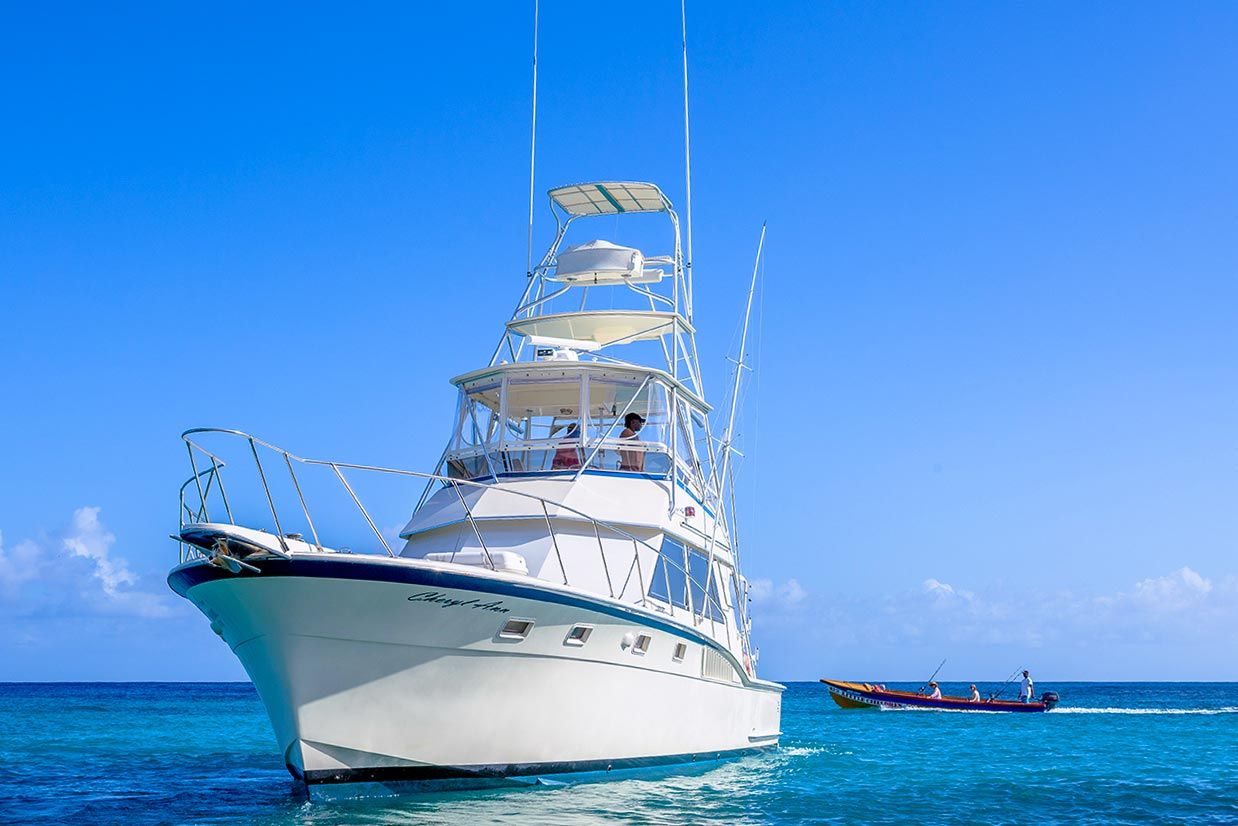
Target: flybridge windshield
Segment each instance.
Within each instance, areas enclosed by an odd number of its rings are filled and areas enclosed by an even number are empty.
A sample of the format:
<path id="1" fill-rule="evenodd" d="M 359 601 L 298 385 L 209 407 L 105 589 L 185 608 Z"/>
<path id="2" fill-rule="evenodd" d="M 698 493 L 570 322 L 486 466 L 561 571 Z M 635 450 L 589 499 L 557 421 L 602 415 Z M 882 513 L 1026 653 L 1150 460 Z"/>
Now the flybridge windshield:
<path id="1" fill-rule="evenodd" d="M 447 456 L 449 473 L 459 479 L 546 472 L 593 471 L 665 476 L 677 460 L 682 472 L 698 480 L 703 472 L 691 435 L 697 427 L 682 391 L 655 374 L 601 369 L 547 369 L 511 370 L 462 383 L 454 436 Z"/>

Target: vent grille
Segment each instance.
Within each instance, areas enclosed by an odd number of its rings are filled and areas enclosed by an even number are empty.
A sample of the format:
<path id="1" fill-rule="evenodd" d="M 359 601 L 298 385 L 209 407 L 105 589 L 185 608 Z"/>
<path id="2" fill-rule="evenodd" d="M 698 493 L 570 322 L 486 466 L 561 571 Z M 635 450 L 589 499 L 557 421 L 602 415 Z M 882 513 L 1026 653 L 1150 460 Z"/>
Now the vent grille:
<path id="1" fill-rule="evenodd" d="M 735 682 L 736 674 L 728 660 L 715 650 L 708 648 L 702 648 L 702 676 L 709 679 L 731 682 Z"/>

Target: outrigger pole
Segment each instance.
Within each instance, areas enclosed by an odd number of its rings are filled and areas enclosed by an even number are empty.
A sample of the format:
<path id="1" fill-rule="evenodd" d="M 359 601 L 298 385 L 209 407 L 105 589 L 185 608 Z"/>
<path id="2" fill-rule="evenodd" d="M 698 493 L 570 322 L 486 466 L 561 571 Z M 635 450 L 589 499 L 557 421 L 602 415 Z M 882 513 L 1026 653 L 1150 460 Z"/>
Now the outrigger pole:
<path id="1" fill-rule="evenodd" d="M 763 222 L 749 291 L 747 297 L 745 314 L 735 375 L 730 402 L 730 407 L 727 424 L 721 443 L 722 455 L 722 465 L 717 477 L 717 489 L 721 492 L 728 479 L 734 426 L 737 411 L 743 371 L 749 368 L 745 358 L 746 344 L 754 295 L 758 278 L 766 233 L 766 223 Z"/>
<path id="2" fill-rule="evenodd" d="M 712 470 L 714 477 L 712 488 L 716 492 L 719 514 L 727 514 L 727 486 L 734 487 L 730 459 L 733 452 L 732 443 L 743 371 L 748 368 L 745 359 L 746 344 L 754 295 L 759 274 L 767 225 L 763 222 L 747 300 L 739 350 L 727 424 L 720 446 L 721 456 L 721 467 L 715 466 Z M 747 629 L 747 592 L 741 593 L 738 580 L 739 562 L 739 542 L 737 520 L 732 495 L 729 518 L 725 519 L 730 530 L 730 541 L 733 560 L 732 575 L 736 578 L 735 589 L 741 609 L 736 615 L 742 626 L 739 631 L 746 652 L 749 645 Z M 719 521 L 716 517 L 710 539 L 709 572 L 712 577 L 715 552 L 714 539 Z"/>

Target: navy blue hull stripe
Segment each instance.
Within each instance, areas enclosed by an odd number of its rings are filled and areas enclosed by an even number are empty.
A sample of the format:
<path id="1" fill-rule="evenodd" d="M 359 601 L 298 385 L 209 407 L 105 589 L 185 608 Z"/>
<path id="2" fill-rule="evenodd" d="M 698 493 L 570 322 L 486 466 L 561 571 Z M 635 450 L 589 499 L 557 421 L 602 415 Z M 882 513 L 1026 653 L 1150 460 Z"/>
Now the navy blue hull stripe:
<path id="1" fill-rule="evenodd" d="M 270 558 L 257 561 L 248 558 L 246 562 L 260 568 L 261 574 L 244 571 L 237 575 L 204 562 L 175 570 L 168 575 L 168 583 L 180 596 L 186 596 L 190 589 L 205 582 L 262 577 L 296 577 L 387 582 L 434 588 L 461 590 L 566 605 L 612 616 L 673 635 L 716 650 L 734 664 L 734 657 L 727 649 L 703 634 L 615 604 L 549 589 L 505 581 L 486 579 L 466 574 L 423 568 L 326 559 L 291 559 Z M 742 667 L 736 666 L 736 672 L 742 674 Z"/>
<path id="2" fill-rule="evenodd" d="M 309 785 L 340 783 L 373 782 L 427 781 L 455 779 L 500 780 L 504 778 L 537 775 L 560 775 L 578 773 L 616 771 L 725 760 L 763 752 L 777 744 L 766 746 L 720 751 L 608 760 L 575 761 L 522 764 L 467 766 L 403 766 L 350 769 L 316 770 L 302 773 L 292 766 L 287 766 L 293 776 Z"/>

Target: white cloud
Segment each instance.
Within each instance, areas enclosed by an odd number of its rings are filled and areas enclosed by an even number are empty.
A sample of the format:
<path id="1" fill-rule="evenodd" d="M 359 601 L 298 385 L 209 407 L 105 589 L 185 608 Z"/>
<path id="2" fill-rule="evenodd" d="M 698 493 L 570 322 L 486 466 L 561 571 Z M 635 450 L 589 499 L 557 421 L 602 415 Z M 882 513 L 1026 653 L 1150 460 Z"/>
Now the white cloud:
<path id="1" fill-rule="evenodd" d="M 790 607 L 802 603 L 809 595 L 796 579 L 792 578 L 779 585 L 775 584 L 771 579 L 753 579 L 749 584 L 749 595 L 753 603 L 757 605 L 774 605 L 784 607 Z"/>
<path id="2" fill-rule="evenodd" d="M 974 594 L 968 591 L 957 590 L 951 585 L 940 581 L 934 578 L 929 578 L 922 583 L 922 591 L 940 601 L 961 600 L 968 603 L 974 599 Z"/>
<path id="3" fill-rule="evenodd" d="M 34 580 L 38 577 L 42 556 L 41 548 L 34 542 L 27 540 L 16 545 L 11 552 L 6 550 L 2 531 L 0 533 L 0 590 L 11 593 L 24 583 Z"/>
<path id="4" fill-rule="evenodd" d="M 99 507 L 83 507 L 75 510 L 69 523 L 56 539 L 26 540 L 16 546 L 11 553 L 6 553 L 0 535 L 0 586 L 10 598 L 5 601 L 6 614 L 33 615 L 65 611 L 155 617 L 167 616 L 170 612 L 168 596 L 138 588 L 139 580 L 126 559 L 112 552 L 116 538 L 99 520 Z M 72 609 L 63 607 L 71 600 Z"/>
<path id="5" fill-rule="evenodd" d="M 1213 584 L 1189 567 L 1184 567 L 1174 572 L 1161 577 L 1145 579 L 1135 584 L 1131 599 L 1149 610 L 1160 612 L 1180 611 L 1192 607 L 1206 598 L 1213 590 Z"/>
<path id="6" fill-rule="evenodd" d="M 796 579 L 788 579 L 779 590 L 779 597 L 785 604 L 794 605 L 803 601 L 808 595 Z"/>
<path id="7" fill-rule="evenodd" d="M 120 593 L 122 586 L 135 584 L 136 578 L 123 558 L 110 558 L 109 551 L 115 540 L 114 535 L 107 531 L 98 520 L 99 507 L 82 507 L 74 512 L 71 524 L 62 539 L 62 547 L 72 555 L 90 560 L 94 563 L 94 576 L 100 583 L 104 593 L 115 599 Z"/>
<path id="8" fill-rule="evenodd" d="M 1238 581 L 1231 577 L 1216 583 L 1187 566 L 1164 575 L 1142 579 L 1118 591 L 1097 595 L 1077 594 L 1068 590 L 1051 591 L 990 589 L 979 593 L 931 577 L 917 588 L 883 596 L 865 597 L 837 594 L 810 598 L 794 580 L 777 587 L 769 580 L 753 580 L 753 600 L 773 607 L 755 614 L 756 626 L 798 626 L 799 617 L 780 608 L 788 602 L 801 602 L 826 621 L 813 624 L 811 632 L 828 645 L 921 645 L 944 648 L 981 645 L 1035 649 L 1154 642 L 1170 644 L 1194 640 L 1238 641 Z M 786 599 L 793 583 L 796 599 Z"/>

